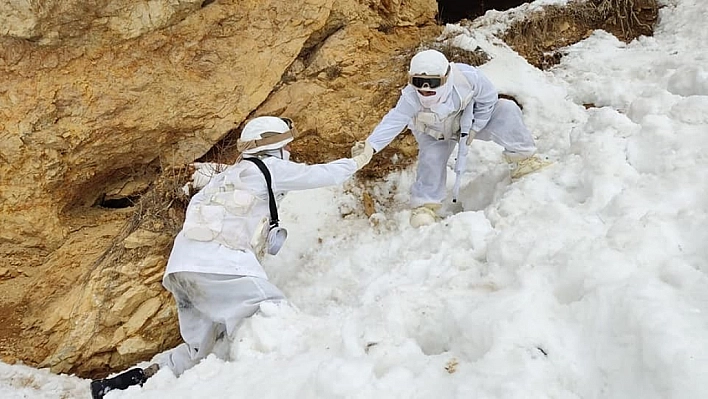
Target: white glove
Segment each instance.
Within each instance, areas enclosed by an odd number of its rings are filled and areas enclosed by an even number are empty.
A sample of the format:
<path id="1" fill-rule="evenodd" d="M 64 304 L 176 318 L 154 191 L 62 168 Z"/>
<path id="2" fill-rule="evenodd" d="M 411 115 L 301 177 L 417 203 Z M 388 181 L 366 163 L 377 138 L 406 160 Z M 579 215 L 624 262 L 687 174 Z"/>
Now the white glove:
<path id="1" fill-rule="evenodd" d="M 351 156 L 352 158 L 362 153 L 365 147 L 365 141 L 357 141 L 352 147 L 350 151 L 351 151 Z"/>
<path id="2" fill-rule="evenodd" d="M 351 148 L 352 158 L 357 164 L 357 170 L 359 170 L 369 163 L 373 157 L 374 151 L 369 142 L 365 141 L 366 142 L 358 142 Z"/>
<path id="3" fill-rule="evenodd" d="M 477 133 L 476 131 L 472 130 L 471 130 L 466 137 L 466 145 L 470 145 L 474 139 Z"/>

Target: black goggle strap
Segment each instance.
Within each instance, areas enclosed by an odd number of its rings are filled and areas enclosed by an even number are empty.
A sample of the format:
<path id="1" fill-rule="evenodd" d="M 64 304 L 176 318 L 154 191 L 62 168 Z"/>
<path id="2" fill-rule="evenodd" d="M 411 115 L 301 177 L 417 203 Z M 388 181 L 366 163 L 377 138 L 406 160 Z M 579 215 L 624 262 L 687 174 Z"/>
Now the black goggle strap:
<path id="1" fill-rule="evenodd" d="M 272 183 L 271 176 L 268 169 L 261 159 L 249 157 L 243 159 L 252 162 L 258 167 L 263 174 L 266 180 L 269 198 L 270 218 L 270 228 L 278 227 L 279 221 L 276 201 L 272 189 Z"/>

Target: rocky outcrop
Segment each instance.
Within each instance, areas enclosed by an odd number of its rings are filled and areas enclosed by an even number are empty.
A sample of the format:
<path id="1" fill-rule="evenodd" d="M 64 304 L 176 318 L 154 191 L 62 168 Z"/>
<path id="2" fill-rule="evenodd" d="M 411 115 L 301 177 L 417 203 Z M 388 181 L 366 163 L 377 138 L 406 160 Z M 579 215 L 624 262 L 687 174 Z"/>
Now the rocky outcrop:
<path id="1" fill-rule="evenodd" d="M 185 200 L 177 190 L 186 175 L 180 167 L 202 156 L 251 114 L 272 113 L 292 116 L 304 134 L 293 152 L 304 160 L 321 161 L 345 154 L 353 141 L 366 135 L 396 98 L 402 83 L 408 56 L 421 42 L 435 37 L 441 29 L 433 24 L 437 5 L 432 0 L 363 2 L 323 0 L 268 1 L 118 0 L 44 0 L 31 2 L 12 0 L 0 4 L 0 254 L 0 354 L 4 361 L 17 361 L 81 375 L 96 375 L 131 365 L 179 342 L 173 302 L 159 284 L 174 234 L 179 227 Z M 407 152 L 404 140 L 390 151 Z"/>

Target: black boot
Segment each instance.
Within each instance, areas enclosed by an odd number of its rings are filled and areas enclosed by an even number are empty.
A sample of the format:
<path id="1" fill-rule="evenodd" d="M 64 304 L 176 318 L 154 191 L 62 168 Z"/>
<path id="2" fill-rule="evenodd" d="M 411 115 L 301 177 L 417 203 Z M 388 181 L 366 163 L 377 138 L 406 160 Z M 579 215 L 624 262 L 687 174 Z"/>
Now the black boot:
<path id="1" fill-rule="evenodd" d="M 138 385 L 142 386 L 144 382 L 158 371 L 160 367 L 156 364 L 154 364 L 145 369 L 139 368 L 134 368 L 126 371 L 111 378 L 99 379 L 91 382 L 91 391 L 93 399 L 102 399 L 107 392 L 114 390 L 124 390 L 131 386 Z"/>

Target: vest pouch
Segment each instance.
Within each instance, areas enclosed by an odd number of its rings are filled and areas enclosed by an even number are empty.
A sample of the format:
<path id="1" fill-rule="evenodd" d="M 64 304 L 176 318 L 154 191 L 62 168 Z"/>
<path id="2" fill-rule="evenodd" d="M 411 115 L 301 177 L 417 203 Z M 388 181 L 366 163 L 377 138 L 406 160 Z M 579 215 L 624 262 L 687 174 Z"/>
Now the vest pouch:
<path id="1" fill-rule="evenodd" d="M 442 125 L 436 113 L 430 112 L 421 112 L 416 115 L 415 120 L 415 124 L 417 129 L 427 134 L 437 140 L 442 140 L 445 138 L 442 129 Z"/>
<path id="2" fill-rule="evenodd" d="M 223 226 L 223 222 L 225 214 L 225 209 L 218 205 L 212 205 L 198 204 L 188 210 L 183 227 L 183 233 L 187 238 L 198 241 L 210 241 L 214 239 L 221 233 Z"/>
<path id="3" fill-rule="evenodd" d="M 433 112 L 419 112 L 416 117 L 417 121 L 426 125 L 434 125 L 439 123 L 440 121 L 438 115 Z"/>
<path id="4" fill-rule="evenodd" d="M 269 218 L 265 215 L 258 223 L 255 229 L 252 237 L 249 244 L 253 248 L 254 252 L 260 256 L 264 251 L 265 246 L 267 239 L 268 230 L 269 222 Z"/>
<path id="5" fill-rule="evenodd" d="M 272 255 L 276 255 L 282 247 L 285 242 L 287 238 L 287 229 L 278 226 L 273 228 L 269 229 L 267 240 L 267 250 L 268 254 Z"/>
<path id="6" fill-rule="evenodd" d="M 415 130 L 427 134 L 437 140 L 443 140 L 450 139 L 454 132 L 454 123 L 455 115 L 452 114 L 444 118 L 439 117 L 435 112 L 419 112 L 414 118 L 414 124 Z M 457 125 L 459 127 L 459 121 Z"/>
<path id="7" fill-rule="evenodd" d="M 250 213 L 251 209 L 257 198 L 249 192 L 242 190 L 228 190 L 226 191 L 222 191 L 215 193 L 210 196 L 210 203 L 217 204 L 221 206 L 232 215 L 237 216 L 244 216 Z"/>

